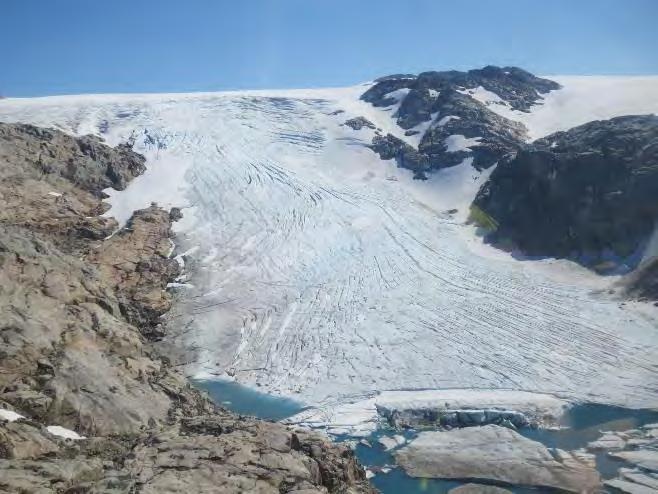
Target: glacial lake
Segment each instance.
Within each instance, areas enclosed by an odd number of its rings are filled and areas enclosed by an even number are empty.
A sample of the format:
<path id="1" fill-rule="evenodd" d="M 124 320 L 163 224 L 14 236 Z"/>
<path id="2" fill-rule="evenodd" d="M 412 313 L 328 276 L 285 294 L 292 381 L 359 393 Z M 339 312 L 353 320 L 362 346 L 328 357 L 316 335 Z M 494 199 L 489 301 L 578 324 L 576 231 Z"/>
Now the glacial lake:
<path id="1" fill-rule="evenodd" d="M 261 419 L 278 421 L 293 416 L 306 408 L 303 404 L 288 398 L 279 397 L 260 392 L 251 388 L 232 381 L 220 380 L 192 380 L 191 382 L 198 388 L 206 391 L 217 404 L 239 414 L 254 416 Z"/>
<path id="2" fill-rule="evenodd" d="M 547 447 L 572 450 L 584 447 L 601 436 L 600 431 L 620 431 L 633 429 L 652 422 L 658 422 L 658 411 L 629 409 L 597 404 L 583 404 L 572 407 L 563 418 L 560 429 L 539 429 L 525 428 L 518 431 L 524 436 L 542 443 Z M 384 494 L 443 494 L 456 487 L 469 482 L 463 481 L 412 478 L 404 473 L 403 469 L 396 467 L 391 451 L 387 451 L 377 442 L 380 437 L 400 434 L 411 440 L 418 432 L 413 430 L 399 431 L 382 427 L 366 438 L 371 447 L 358 443 L 355 448 L 355 453 L 363 465 L 376 473 L 371 482 Z M 294 400 L 269 395 L 231 381 L 217 381 L 195 380 L 193 384 L 207 392 L 216 403 L 239 414 L 249 415 L 268 420 L 283 420 L 305 409 L 304 405 Z M 608 457 L 605 452 L 595 452 L 597 468 L 604 479 L 614 478 L 619 468 L 625 466 L 625 462 Z M 519 486 L 502 486 L 516 494 L 532 494 L 558 492 L 553 490 Z M 355 440 L 348 435 L 335 438 L 339 441 Z M 393 466 L 386 474 L 378 470 Z"/>

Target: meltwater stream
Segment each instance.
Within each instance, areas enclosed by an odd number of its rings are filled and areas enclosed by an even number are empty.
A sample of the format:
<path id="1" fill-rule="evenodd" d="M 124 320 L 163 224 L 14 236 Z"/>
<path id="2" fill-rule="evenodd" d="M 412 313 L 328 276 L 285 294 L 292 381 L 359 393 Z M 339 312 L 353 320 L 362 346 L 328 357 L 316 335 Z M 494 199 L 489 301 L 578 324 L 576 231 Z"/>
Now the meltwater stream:
<path id="1" fill-rule="evenodd" d="M 585 447 L 600 437 L 602 431 L 624 431 L 638 428 L 649 423 L 658 422 L 658 411 L 630 409 L 598 404 L 583 404 L 572 407 L 560 421 L 560 428 L 550 429 L 523 428 L 518 431 L 525 437 L 540 442 L 550 448 L 557 448 L 570 451 Z M 402 468 L 395 466 L 395 461 L 391 451 L 386 451 L 377 441 L 384 436 L 403 435 L 409 440 L 418 435 L 416 430 L 399 431 L 388 428 L 380 428 L 365 439 L 369 446 L 362 441 L 356 442 L 352 436 L 335 437 L 336 441 L 352 441 L 356 443 L 355 452 L 362 465 L 376 474 L 370 482 L 384 494 L 442 494 L 469 481 L 416 478 L 408 476 Z M 300 402 L 263 393 L 233 381 L 195 380 L 194 384 L 207 392 L 215 402 L 234 412 L 269 420 L 282 420 L 298 413 L 305 408 Z M 616 477 L 618 469 L 627 465 L 622 461 L 609 457 L 605 451 L 595 451 L 596 464 L 603 480 Z M 504 485 L 504 488 L 516 494 L 531 494 L 557 492 L 551 489 Z"/>

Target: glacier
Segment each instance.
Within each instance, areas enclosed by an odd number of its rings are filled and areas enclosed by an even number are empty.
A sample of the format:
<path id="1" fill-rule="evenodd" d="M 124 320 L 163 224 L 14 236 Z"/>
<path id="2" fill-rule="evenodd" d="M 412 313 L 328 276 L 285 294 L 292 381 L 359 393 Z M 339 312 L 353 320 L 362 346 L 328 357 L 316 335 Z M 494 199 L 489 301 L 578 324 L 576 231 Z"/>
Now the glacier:
<path id="1" fill-rule="evenodd" d="M 167 316 L 171 342 L 190 353 L 189 372 L 199 379 L 229 379 L 323 409 L 367 401 L 380 392 L 460 389 L 523 391 L 554 395 L 573 401 L 589 401 L 634 407 L 658 407 L 658 308 L 645 303 L 624 302 L 611 293 L 615 278 L 602 278 L 568 261 L 519 259 L 484 244 L 473 227 L 465 223 L 470 202 L 491 171 L 476 172 L 467 158 L 461 165 L 436 172 L 426 181 L 412 180 L 412 173 L 380 159 L 368 147 L 374 131 L 341 125 L 349 118 L 361 116 L 413 145 L 419 137 L 405 135 L 391 117 L 396 108 L 380 109 L 359 100 L 367 85 L 348 88 L 149 95 L 88 95 L 0 100 L 0 120 L 50 126 L 75 134 L 97 134 L 113 145 L 134 138 L 136 150 L 147 157 L 148 170 L 122 191 L 109 190 L 110 215 L 125 223 L 133 211 L 155 202 L 164 207 L 181 207 L 184 217 L 176 226 L 175 254 L 186 269 L 173 311 Z M 492 110 L 526 124 L 533 139 L 594 119 L 624 114 L 658 112 L 658 77 L 551 77 L 564 86 L 527 113 L 512 111 L 495 95 L 475 90 L 473 96 L 486 102 Z"/>

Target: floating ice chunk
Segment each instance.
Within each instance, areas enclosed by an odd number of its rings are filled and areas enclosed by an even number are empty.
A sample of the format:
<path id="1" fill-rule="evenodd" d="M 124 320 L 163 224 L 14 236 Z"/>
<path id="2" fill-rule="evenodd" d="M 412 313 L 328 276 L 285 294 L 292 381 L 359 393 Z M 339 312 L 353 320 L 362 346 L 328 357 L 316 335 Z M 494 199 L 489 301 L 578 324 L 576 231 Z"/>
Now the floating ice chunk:
<path id="1" fill-rule="evenodd" d="M 388 436 L 384 436 L 378 439 L 379 444 L 380 444 L 388 451 L 396 448 L 403 445 L 407 442 L 405 437 L 401 435 L 395 435 L 391 437 Z"/>
<path id="2" fill-rule="evenodd" d="M 86 437 L 80 435 L 74 431 L 60 426 L 49 426 L 45 428 L 50 434 L 66 439 L 77 440 L 86 439 Z"/>
<path id="3" fill-rule="evenodd" d="M 590 442 L 587 446 L 587 448 L 592 450 L 609 449 L 622 449 L 626 446 L 626 441 L 618 435 L 613 433 L 606 433 L 596 441 Z"/>
<path id="4" fill-rule="evenodd" d="M 654 494 L 657 492 L 654 488 L 643 485 L 633 482 L 620 479 L 613 479 L 604 481 L 604 485 L 615 489 L 622 492 L 630 494 Z"/>
<path id="5" fill-rule="evenodd" d="M 639 450 L 615 452 L 608 453 L 609 455 L 615 458 L 621 459 L 629 463 L 634 464 L 643 469 L 658 473 L 658 450 L 640 449 Z"/>

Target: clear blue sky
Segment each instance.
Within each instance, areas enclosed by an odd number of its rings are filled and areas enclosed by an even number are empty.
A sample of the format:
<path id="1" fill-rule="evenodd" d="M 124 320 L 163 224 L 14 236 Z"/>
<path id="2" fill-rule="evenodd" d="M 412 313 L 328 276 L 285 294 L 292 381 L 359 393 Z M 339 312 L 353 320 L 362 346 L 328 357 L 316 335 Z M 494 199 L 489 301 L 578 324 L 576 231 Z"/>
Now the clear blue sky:
<path id="1" fill-rule="evenodd" d="M 658 74 L 658 0 L 238 0 L 3 0 L 0 6 L 0 42 L 2 49 L 0 76 L 0 95 L 21 96 L 92 92 L 163 92 L 255 88 L 310 87 L 350 85 L 389 73 L 513 64 L 541 74 Z"/>

